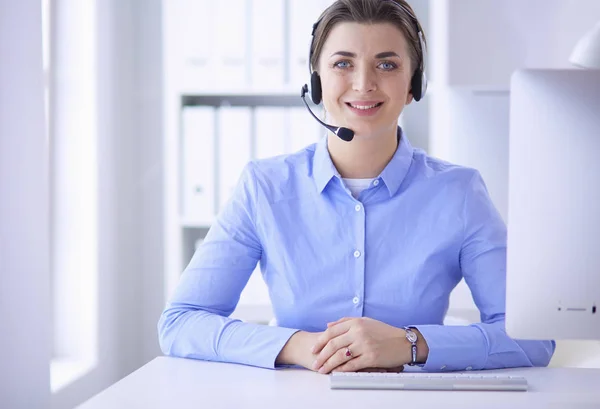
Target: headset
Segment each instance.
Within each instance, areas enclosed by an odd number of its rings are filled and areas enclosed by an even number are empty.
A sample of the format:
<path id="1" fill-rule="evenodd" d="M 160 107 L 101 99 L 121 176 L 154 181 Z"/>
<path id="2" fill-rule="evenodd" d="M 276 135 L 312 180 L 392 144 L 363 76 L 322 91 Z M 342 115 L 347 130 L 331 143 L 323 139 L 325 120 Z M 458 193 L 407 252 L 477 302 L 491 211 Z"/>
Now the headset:
<path id="1" fill-rule="evenodd" d="M 400 6 L 411 19 L 416 27 L 418 34 L 420 46 L 420 61 L 411 79 L 411 92 L 415 101 L 420 101 L 425 95 L 427 88 L 427 80 L 425 72 L 425 59 L 426 49 L 423 34 L 419 23 L 415 15 L 401 3 L 391 0 L 387 0 L 393 2 Z M 322 99 L 322 89 L 321 80 L 318 72 L 312 70 L 311 59 L 312 59 L 315 33 L 322 19 L 319 20 L 313 24 L 309 49 L 308 67 L 310 75 L 310 95 L 312 102 L 317 105 L 321 103 Z M 342 139 L 349 142 L 354 138 L 354 131 L 348 128 L 332 126 L 323 122 L 312 112 L 305 99 L 305 94 L 309 91 L 308 86 L 306 83 L 302 88 L 301 93 L 301 97 L 310 113 L 317 121 Z"/>

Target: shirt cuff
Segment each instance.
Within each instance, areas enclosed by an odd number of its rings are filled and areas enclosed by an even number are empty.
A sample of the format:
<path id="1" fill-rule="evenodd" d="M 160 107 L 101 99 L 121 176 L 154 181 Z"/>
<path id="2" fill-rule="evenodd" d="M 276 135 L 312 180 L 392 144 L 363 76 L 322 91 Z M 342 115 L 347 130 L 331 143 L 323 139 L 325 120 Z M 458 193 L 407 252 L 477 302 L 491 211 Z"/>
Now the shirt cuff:
<path id="1" fill-rule="evenodd" d="M 289 367 L 293 365 L 276 365 L 275 362 L 280 352 L 292 336 L 300 330 L 296 329 L 293 329 L 281 327 L 264 327 L 265 332 L 264 347 L 261 351 L 264 351 L 255 363 L 256 366 L 272 369 L 281 369 Z"/>
<path id="2" fill-rule="evenodd" d="M 487 358 L 487 342 L 485 337 L 481 330 L 475 326 L 454 326 L 432 325 L 414 325 L 424 338 L 429 349 L 428 357 L 422 369 L 429 372 L 450 371 L 478 370 L 484 368 Z"/>

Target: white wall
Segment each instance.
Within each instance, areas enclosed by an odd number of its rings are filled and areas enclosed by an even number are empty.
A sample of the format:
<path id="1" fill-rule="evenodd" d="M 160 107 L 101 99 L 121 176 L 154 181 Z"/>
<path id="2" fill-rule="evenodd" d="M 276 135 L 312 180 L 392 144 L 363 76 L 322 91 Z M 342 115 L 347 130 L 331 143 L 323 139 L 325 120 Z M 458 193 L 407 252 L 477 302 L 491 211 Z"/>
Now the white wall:
<path id="1" fill-rule="evenodd" d="M 0 98 L 0 407 L 13 409 L 48 408 L 50 400 L 49 369 L 50 343 L 49 250 L 48 149 L 44 128 L 41 17 L 41 2 L 33 0 L 14 1 L 2 0 L 0 4 Z"/>
<path id="2" fill-rule="evenodd" d="M 165 280 L 164 275 L 164 198 L 165 193 L 163 151 L 164 130 L 163 117 L 163 89 L 162 6 L 161 0 L 144 0 L 143 6 L 137 8 L 135 25 L 136 51 L 135 69 L 137 77 L 137 90 L 134 94 L 134 101 L 137 112 L 140 159 L 139 167 L 140 207 L 141 226 L 139 231 L 141 239 L 141 303 L 143 311 L 141 327 L 142 347 L 142 360 L 145 362 L 162 353 L 159 348 L 156 327 L 158 319 L 164 307 Z"/>
<path id="3" fill-rule="evenodd" d="M 430 7 L 430 67 L 434 86 L 430 108 L 430 153 L 448 161 L 477 168 L 482 174 L 494 203 L 506 222 L 508 197 L 508 113 L 510 78 L 513 71 L 520 68 L 565 68 L 570 66 L 568 58 L 577 40 L 600 20 L 600 0 L 430 0 L 437 7 Z M 551 365 L 557 366 L 597 367 L 600 357 L 600 343 L 592 341 L 560 341 Z M 450 310 L 461 310 L 469 321 L 476 321 L 475 307 L 468 288 L 462 281 L 452 294 Z"/>
<path id="4" fill-rule="evenodd" d="M 98 5 L 98 85 L 99 239 L 99 364 L 95 369 L 62 390 L 53 397 L 53 408 L 71 408 L 107 387 L 141 366 L 159 354 L 156 325 L 164 303 L 162 213 L 163 194 L 162 177 L 162 153 L 161 2 L 157 0 L 99 0 Z"/>

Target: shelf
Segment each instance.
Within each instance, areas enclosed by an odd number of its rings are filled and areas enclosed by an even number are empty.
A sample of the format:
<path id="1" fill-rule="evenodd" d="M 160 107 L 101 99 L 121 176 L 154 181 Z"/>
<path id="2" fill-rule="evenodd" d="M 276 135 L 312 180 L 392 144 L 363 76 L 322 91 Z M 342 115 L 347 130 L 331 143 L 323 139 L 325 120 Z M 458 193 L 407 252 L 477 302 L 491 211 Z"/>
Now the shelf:
<path id="1" fill-rule="evenodd" d="M 242 96 L 278 95 L 280 96 L 284 95 L 299 96 L 301 92 L 302 84 L 298 84 L 293 86 L 287 85 L 268 87 L 254 87 L 250 86 L 230 88 L 222 87 L 211 87 L 209 86 L 200 88 L 196 87 L 182 88 L 178 90 L 181 94 L 198 95 L 209 95 L 219 96 L 223 95 Z"/>
<path id="2" fill-rule="evenodd" d="M 212 224 L 208 222 L 204 222 L 189 220 L 182 219 L 180 222 L 180 226 L 183 228 L 204 229 L 210 229 L 211 225 Z"/>
<path id="3" fill-rule="evenodd" d="M 450 91 L 454 90 L 470 92 L 474 94 L 510 94 L 510 86 L 480 85 L 460 85 L 444 84 L 440 84 L 436 82 L 435 85 L 429 82 L 426 96 L 432 96 L 432 94 L 439 93 L 445 91 Z"/>
<path id="4" fill-rule="evenodd" d="M 216 106 L 244 106 L 242 107 L 266 106 L 303 107 L 304 105 L 299 93 L 295 94 L 272 93 L 270 94 L 263 93 L 253 94 L 240 93 L 232 94 L 227 93 L 217 94 L 212 94 L 185 94 L 181 95 L 181 106 L 197 106 L 201 105 Z M 307 94 L 306 100 L 309 105 L 314 105 Z"/>

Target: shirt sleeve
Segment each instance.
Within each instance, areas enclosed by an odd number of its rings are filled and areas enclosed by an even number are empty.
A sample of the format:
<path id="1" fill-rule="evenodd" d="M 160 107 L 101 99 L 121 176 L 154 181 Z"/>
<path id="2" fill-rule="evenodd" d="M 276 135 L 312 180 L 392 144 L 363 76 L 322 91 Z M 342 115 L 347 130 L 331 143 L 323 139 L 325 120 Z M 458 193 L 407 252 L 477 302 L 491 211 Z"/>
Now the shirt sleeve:
<path id="1" fill-rule="evenodd" d="M 429 346 L 429 355 L 423 369 L 431 371 L 450 370 L 475 370 L 514 367 L 547 366 L 555 350 L 555 341 L 513 340 L 505 332 L 506 253 L 507 232 L 505 224 L 493 204 L 480 174 L 476 171 L 468 186 L 464 202 L 464 239 L 460 253 L 460 263 L 462 274 L 471 291 L 474 301 L 480 312 L 481 322 L 467 326 L 416 325 Z"/>
<path id="2" fill-rule="evenodd" d="M 256 203 L 256 181 L 251 162 L 244 169 L 232 198 L 219 214 L 210 229 L 202 245 L 198 248 L 184 272 L 172 297 L 167 304 L 158 322 L 159 341 L 161 349 L 166 355 L 216 361 L 238 363 L 267 368 L 274 368 L 277 356 L 288 340 L 298 330 L 243 322 L 228 317 L 235 309 L 241 293 L 261 256 L 262 248 L 255 229 Z"/>

